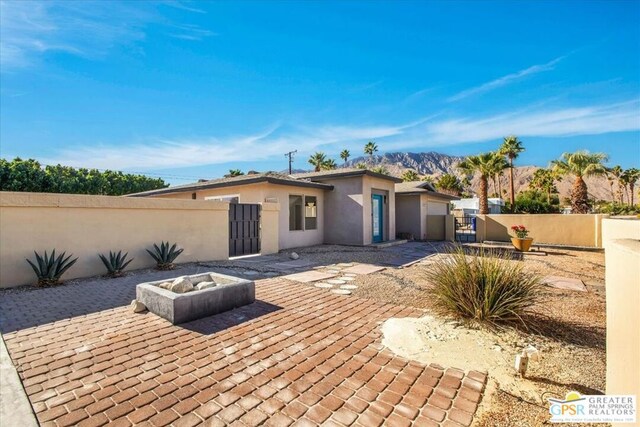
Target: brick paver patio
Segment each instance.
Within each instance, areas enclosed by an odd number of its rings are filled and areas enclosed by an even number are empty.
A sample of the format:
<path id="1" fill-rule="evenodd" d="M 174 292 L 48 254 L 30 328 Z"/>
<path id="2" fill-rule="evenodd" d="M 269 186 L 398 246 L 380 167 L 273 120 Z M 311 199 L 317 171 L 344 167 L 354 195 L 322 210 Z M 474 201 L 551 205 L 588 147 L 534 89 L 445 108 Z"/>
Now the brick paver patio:
<path id="1" fill-rule="evenodd" d="M 379 323 L 391 317 L 421 316 L 419 310 L 333 294 L 324 290 L 279 279 L 270 279 L 257 282 L 257 303 L 227 313 L 176 326 L 152 314 L 135 314 L 123 305 L 132 299 L 132 288 L 122 288 L 107 292 L 109 281 L 101 281 L 102 292 L 95 292 L 95 286 L 69 286 L 4 296 L 0 308 L 4 311 L 2 328 L 6 343 L 40 423 L 54 426 L 141 425 L 268 425 L 279 426 L 298 425 L 425 426 L 470 424 L 482 395 L 487 376 L 481 373 L 423 365 L 395 356 L 380 345 Z M 97 311 L 80 314 L 78 306 L 93 301 Z M 110 308 L 99 310 L 103 293 L 122 301 L 107 301 Z M 48 309 L 56 312 L 59 320 L 45 324 Z M 63 320 L 64 307 L 72 317 Z"/>

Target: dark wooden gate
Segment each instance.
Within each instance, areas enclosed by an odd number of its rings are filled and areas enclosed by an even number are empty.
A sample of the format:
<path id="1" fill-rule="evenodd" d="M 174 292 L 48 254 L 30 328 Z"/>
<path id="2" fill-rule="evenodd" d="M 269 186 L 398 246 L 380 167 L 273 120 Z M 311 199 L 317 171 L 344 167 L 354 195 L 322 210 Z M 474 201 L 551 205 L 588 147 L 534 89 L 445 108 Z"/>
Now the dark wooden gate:
<path id="1" fill-rule="evenodd" d="M 260 253 L 260 222 L 261 206 L 258 204 L 237 204 L 231 203 L 229 206 L 229 255 L 230 257 Z"/>

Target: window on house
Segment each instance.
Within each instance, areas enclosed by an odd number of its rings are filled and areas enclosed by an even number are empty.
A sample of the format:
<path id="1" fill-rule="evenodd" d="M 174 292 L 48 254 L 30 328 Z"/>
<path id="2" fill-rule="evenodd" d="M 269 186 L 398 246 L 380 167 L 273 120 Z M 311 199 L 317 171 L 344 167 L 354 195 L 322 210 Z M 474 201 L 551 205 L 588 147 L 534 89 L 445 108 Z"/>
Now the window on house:
<path id="1" fill-rule="evenodd" d="M 289 195 L 289 227 L 290 231 L 303 230 L 303 197 L 301 196 Z"/>
<path id="2" fill-rule="evenodd" d="M 304 208 L 305 214 L 305 230 L 313 230 L 317 229 L 317 198 L 314 196 L 305 196 L 305 204 Z"/>

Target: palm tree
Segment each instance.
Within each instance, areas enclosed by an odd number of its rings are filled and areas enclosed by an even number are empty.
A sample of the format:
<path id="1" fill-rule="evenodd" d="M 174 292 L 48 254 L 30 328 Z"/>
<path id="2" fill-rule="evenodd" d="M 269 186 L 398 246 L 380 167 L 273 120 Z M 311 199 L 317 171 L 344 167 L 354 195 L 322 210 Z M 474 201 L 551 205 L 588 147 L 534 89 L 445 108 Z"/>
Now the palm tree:
<path id="1" fill-rule="evenodd" d="M 551 203 L 551 193 L 558 193 L 557 187 L 555 185 L 555 181 L 560 181 L 561 177 L 555 172 L 553 170 L 541 168 L 535 171 L 532 179 L 529 184 L 531 188 L 546 192 L 547 194 L 547 203 Z"/>
<path id="2" fill-rule="evenodd" d="M 322 165 L 327 161 L 326 155 L 322 152 L 317 152 L 310 156 L 310 157 L 308 161 L 310 164 L 314 166 L 314 172 L 318 172 L 322 169 Z"/>
<path id="3" fill-rule="evenodd" d="M 230 169 L 229 172 L 228 176 L 233 177 L 244 175 L 244 173 L 239 169 Z"/>
<path id="4" fill-rule="evenodd" d="M 634 194 L 635 184 L 640 178 L 640 171 L 636 168 L 632 168 L 625 170 L 623 174 L 624 180 L 629 189 L 629 196 L 628 198 L 630 206 L 634 206 Z"/>
<path id="5" fill-rule="evenodd" d="M 560 159 L 552 162 L 553 170 L 562 175 L 574 175 L 576 178 L 570 195 L 572 208 L 572 213 L 577 213 L 581 214 L 588 213 L 590 209 L 588 197 L 588 189 L 586 184 L 584 178 L 588 176 L 601 175 L 605 174 L 607 170 L 603 163 L 608 160 L 608 156 L 603 153 L 591 153 L 585 150 L 581 150 L 574 153 L 563 153 Z"/>
<path id="6" fill-rule="evenodd" d="M 460 196 L 464 188 L 460 181 L 455 175 L 451 174 L 442 174 L 435 183 L 436 188 L 442 193 L 456 196 Z"/>
<path id="7" fill-rule="evenodd" d="M 321 170 L 332 170 L 337 168 L 337 164 L 336 164 L 335 160 L 331 159 L 326 159 L 321 165 Z"/>
<path id="8" fill-rule="evenodd" d="M 607 172 L 609 176 L 615 178 L 617 185 L 617 189 L 616 193 L 619 203 L 623 204 L 624 202 L 623 184 L 625 179 L 623 176 L 625 171 L 618 165 L 615 166 L 608 169 Z M 612 186 L 613 183 L 610 181 Z"/>
<path id="9" fill-rule="evenodd" d="M 416 181 L 420 180 L 420 178 L 417 172 L 411 169 L 407 169 L 402 175 L 401 178 L 406 182 Z"/>
<path id="10" fill-rule="evenodd" d="M 390 173 L 387 169 L 387 168 L 381 165 L 377 166 L 376 166 L 370 169 L 371 171 L 372 172 L 385 175 L 390 175 Z"/>
<path id="11" fill-rule="evenodd" d="M 373 141 L 369 141 L 365 146 L 364 149 L 364 153 L 369 155 L 370 157 L 371 162 L 373 162 L 373 157 L 374 153 L 378 151 L 378 147 Z"/>
<path id="12" fill-rule="evenodd" d="M 492 152 L 488 152 L 473 156 L 466 157 L 463 161 L 458 164 L 458 168 L 470 175 L 478 173 L 480 176 L 480 186 L 479 214 L 489 214 L 488 197 L 488 180 L 494 173 L 496 153 Z"/>
<path id="13" fill-rule="evenodd" d="M 505 169 L 509 168 L 509 164 L 502 153 L 498 151 L 499 152 L 494 152 L 494 158 L 492 162 L 491 167 L 493 173 L 491 176 L 494 186 L 494 192 L 497 193 L 498 197 L 501 197 L 501 187 L 500 190 L 496 184 L 497 181 L 499 184 L 499 178 L 503 173 Z"/>
<path id="14" fill-rule="evenodd" d="M 344 149 L 340 154 L 341 159 L 344 161 L 345 165 L 346 165 L 347 162 L 349 157 L 350 157 L 350 152 L 346 149 Z"/>
<path id="15" fill-rule="evenodd" d="M 512 213 L 515 206 L 515 193 L 513 173 L 513 162 L 524 149 L 522 142 L 515 135 L 511 135 L 504 138 L 503 143 L 499 150 L 501 154 L 507 157 L 509 161 L 510 175 L 510 197 L 511 207 Z"/>

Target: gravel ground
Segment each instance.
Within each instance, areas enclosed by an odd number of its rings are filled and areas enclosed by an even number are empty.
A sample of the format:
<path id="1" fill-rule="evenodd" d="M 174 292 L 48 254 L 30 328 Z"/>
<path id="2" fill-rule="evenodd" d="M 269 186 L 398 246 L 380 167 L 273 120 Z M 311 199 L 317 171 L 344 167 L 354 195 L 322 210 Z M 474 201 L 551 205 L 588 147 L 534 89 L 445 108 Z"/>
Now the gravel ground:
<path id="1" fill-rule="evenodd" d="M 562 276 L 581 279 L 587 284 L 588 292 L 565 291 L 547 287 L 534 308 L 535 314 L 529 317 L 533 331 L 515 330 L 511 328 L 496 332 L 496 340 L 501 346 L 507 359 L 511 360 L 525 345 L 532 344 L 542 352 L 541 361 L 530 363 L 525 386 L 521 393 L 501 391 L 500 384 L 495 384 L 497 391 L 483 407 L 481 415 L 474 425 L 486 427 L 503 426 L 526 426 L 547 425 L 549 420 L 547 397 L 563 397 L 569 391 L 575 390 L 583 394 L 602 394 L 605 388 L 605 329 L 606 323 L 604 289 L 604 253 L 555 249 L 548 251 L 548 256 L 526 255 L 522 261 L 526 270 L 542 275 Z M 358 277 L 354 283 L 359 287 L 352 292 L 355 296 L 368 298 L 421 308 L 434 314 L 434 298 L 430 291 L 431 286 L 424 276 L 429 267 L 429 259 L 404 269 L 388 269 L 376 274 Z"/>

